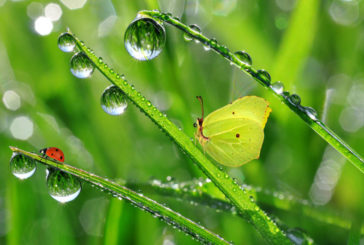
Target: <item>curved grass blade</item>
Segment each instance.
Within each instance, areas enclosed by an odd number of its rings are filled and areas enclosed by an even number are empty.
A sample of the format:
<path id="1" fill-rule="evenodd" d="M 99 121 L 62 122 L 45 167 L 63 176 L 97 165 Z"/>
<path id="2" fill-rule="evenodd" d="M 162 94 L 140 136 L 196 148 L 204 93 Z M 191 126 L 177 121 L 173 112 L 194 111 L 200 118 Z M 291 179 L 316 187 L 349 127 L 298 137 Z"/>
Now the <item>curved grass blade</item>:
<path id="1" fill-rule="evenodd" d="M 132 189 L 139 189 L 146 193 L 156 194 L 168 197 L 173 197 L 180 200 L 208 206 L 214 209 L 237 214 L 234 206 L 230 203 L 226 199 L 212 184 L 209 180 L 198 179 L 193 181 L 183 182 L 176 182 L 174 181 L 165 183 L 159 180 L 153 180 L 147 183 L 126 183 L 124 184 Z M 258 204 L 273 207 L 279 209 L 296 213 L 310 218 L 319 222 L 339 227 L 343 229 L 349 230 L 351 226 L 351 216 L 347 214 L 344 215 L 328 209 L 314 206 L 309 201 L 295 197 L 285 192 L 273 191 L 247 185 L 244 185 L 246 192 L 256 200 Z M 364 234 L 364 227 L 362 227 L 360 232 Z"/>
<path id="2" fill-rule="evenodd" d="M 132 190 L 109 180 L 91 173 L 64 163 L 60 163 L 49 159 L 46 159 L 37 154 L 29 152 L 10 146 L 10 149 L 14 152 L 18 152 L 46 165 L 56 168 L 69 173 L 112 194 L 115 197 L 126 200 L 135 206 L 145 211 L 150 213 L 161 220 L 198 240 L 203 243 L 224 244 L 230 244 L 220 236 L 208 230 L 204 227 L 198 224 L 176 212 L 160 204 L 155 201 Z"/>

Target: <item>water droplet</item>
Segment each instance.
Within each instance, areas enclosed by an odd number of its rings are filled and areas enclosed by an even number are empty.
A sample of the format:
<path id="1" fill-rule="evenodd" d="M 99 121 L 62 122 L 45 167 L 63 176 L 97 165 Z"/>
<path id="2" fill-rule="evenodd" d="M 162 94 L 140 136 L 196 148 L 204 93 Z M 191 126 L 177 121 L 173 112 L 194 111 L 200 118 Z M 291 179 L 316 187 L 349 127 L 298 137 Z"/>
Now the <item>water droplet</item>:
<path id="1" fill-rule="evenodd" d="M 257 73 L 257 77 L 261 79 L 266 85 L 270 85 L 271 77 L 269 73 L 265 70 L 261 69 L 262 70 L 258 70 Z"/>
<path id="2" fill-rule="evenodd" d="M 304 107 L 304 110 L 309 117 L 313 120 L 317 120 L 317 117 L 318 115 L 315 109 L 311 107 Z"/>
<path id="3" fill-rule="evenodd" d="M 64 203 L 69 202 L 73 200 L 78 196 L 81 191 L 81 184 L 78 178 L 68 173 L 61 171 L 53 169 L 51 169 L 49 174 L 47 177 L 47 182 L 48 192 L 51 196 L 53 198 L 59 202 Z"/>
<path id="4" fill-rule="evenodd" d="M 76 45 L 75 39 L 74 38 L 71 34 L 67 33 L 63 33 L 59 36 L 58 41 L 58 47 L 59 47 L 61 51 L 66 52 L 72 52 L 74 49 Z"/>
<path id="5" fill-rule="evenodd" d="M 246 65 L 247 66 L 251 66 L 252 64 L 252 60 L 250 56 L 247 52 L 243 51 L 238 51 L 234 53 L 240 61 Z"/>
<path id="6" fill-rule="evenodd" d="M 297 106 L 298 105 L 301 103 L 301 99 L 297 94 L 293 94 L 291 95 L 290 95 L 288 99 L 292 104 Z"/>
<path id="7" fill-rule="evenodd" d="M 22 180 L 31 177 L 34 173 L 36 169 L 36 164 L 34 160 L 22 154 L 18 153 L 13 153 L 13 154 L 10 161 L 10 169 L 13 175 L 18 178 Z"/>
<path id="8" fill-rule="evenodd" d="M 191 29 L 199 33 L 201 32 L 201 30 L 199 26 L 195 24 L 193 24 L 189 26 Z M 194 39 L 190 34 L 186 33 L 184 33 L 184 37 L 185 41 L 190 41 Z M 199 42 L 197 39 L 196 42 Z"/>
<path id="9" fill-rule="evenodd" d="M 80 78 L 82 79 L 90 77 L 94 70 L 94 66 L 92 62 L 88 57 L 87 55 L 82 52 L 78 52 L 72 57 L 70 62 L 71 66 L 71 70 L 72 74 L 78 78 Z"/>
<path id="10" fill-rule="evenodd" d="M 278 81 L 272 84 L 271 85 L 272 90 L 276 93 L 278 94 L 282 94 L 284 90 L 284 86 L 282 82 Z"/>
<path id="11" fill-rule="evenodd" d="M 105 89 L 101 97 L 101 105 L 103 110 L 107 113 L 111 115 L 120 115 L 124 113 L 126 109 L 128 104 L 126 98 L 126 96 L 122 90 L 118 87 L 114 85 L 111 85 Z"/>
<path id="12" fill-rule="evenodd" d="M 209 43 L 205 43 L 203 46 L 205 51 L 209 51 L 211 48 L 209 45 Z"/>
<path id="13" fill-rule="evenodd" d="M 291 228 L 286 231 L 286 233 L 287 237 L 294 243 L 292 244 L 298 245 L 309 244 L 313 244 L 313 240 L 301 229 L 297 228 Z"/>
<path id="14" fill-rule="evenodd" d="M 124 37 L 124 41 L 125 47 L 130 55 L 134 58 L 142 61 L 146 60 L 150 60 L 154 58 L 159 55 L 163 48 L 165 44 L 166 39 L 166 35 L 164 27 L 156 21 L 150 18 L 141 18 L 133 21 L 128 27 L 125 33 Z"/>

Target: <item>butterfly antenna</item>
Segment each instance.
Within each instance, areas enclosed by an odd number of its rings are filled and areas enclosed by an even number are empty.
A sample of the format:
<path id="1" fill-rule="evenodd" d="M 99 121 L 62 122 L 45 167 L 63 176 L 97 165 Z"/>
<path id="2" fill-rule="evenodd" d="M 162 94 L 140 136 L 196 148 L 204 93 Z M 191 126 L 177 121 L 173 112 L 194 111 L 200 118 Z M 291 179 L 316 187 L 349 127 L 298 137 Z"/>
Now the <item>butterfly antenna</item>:
<path id="1" fill-rule="evenodd" d="M 201 96 L 196 96 L 196 98 L 200 101 L 201 107 L 201 114 L 202 116 L 201 118 L 203 121 L 204 117 L 204 111 L 203 100 Z"/>

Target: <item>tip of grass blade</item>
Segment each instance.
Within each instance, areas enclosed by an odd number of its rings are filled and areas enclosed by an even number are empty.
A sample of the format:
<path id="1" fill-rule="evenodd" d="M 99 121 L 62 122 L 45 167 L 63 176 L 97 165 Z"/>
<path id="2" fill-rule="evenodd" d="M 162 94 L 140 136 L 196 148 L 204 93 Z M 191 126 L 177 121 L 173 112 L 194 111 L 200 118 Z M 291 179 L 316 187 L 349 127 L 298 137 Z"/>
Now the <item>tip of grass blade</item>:
<path id="1" fill-rule="evenodd" d="M 9 146 L 9 148 L 13 151 L 18 151 L 19 149 L 18 148 L 13 146 Z"/>

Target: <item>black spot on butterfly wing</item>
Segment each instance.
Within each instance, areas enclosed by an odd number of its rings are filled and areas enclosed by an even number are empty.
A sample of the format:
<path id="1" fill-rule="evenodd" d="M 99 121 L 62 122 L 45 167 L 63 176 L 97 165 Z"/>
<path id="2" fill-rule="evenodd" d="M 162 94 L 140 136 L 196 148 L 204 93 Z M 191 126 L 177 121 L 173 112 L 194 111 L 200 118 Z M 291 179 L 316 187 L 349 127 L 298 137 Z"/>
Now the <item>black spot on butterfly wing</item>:
<path id="1" fill-rule="evenodd" d="M 239 138 L 240 136 L 240 134 L 238 132 L 236 135 L 236 138 Z"/>

